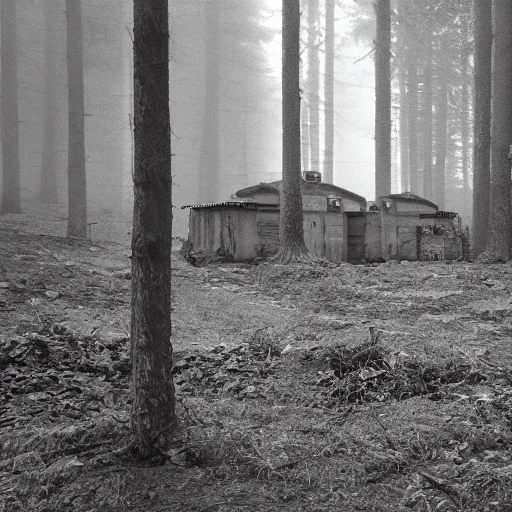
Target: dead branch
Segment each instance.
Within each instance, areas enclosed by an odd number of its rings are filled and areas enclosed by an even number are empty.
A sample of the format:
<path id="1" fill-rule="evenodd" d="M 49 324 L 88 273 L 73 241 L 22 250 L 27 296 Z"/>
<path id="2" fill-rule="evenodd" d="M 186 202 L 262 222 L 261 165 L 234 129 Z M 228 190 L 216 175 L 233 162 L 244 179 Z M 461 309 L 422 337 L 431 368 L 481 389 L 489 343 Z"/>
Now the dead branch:
<path id="1" fill-rule="evenodd" d="M 418 471 L 418 474 L 422 476 L 431 486 L 446 495 L 459 510 L 461 506 L 461 497 L 459 491 L 445 480 L 434 476 L 424 471 Z"/>

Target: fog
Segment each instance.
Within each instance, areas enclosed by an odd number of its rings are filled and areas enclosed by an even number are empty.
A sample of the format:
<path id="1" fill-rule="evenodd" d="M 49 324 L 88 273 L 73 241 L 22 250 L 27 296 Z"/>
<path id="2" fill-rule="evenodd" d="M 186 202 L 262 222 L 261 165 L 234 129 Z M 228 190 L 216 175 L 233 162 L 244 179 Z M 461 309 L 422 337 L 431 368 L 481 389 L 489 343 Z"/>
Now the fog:
<path id="1" fill-rule="evenodd" d="M 239 189 L 259 183 L 281 179 L 281 121 L 280 0 L 193 0 L 170 3 L 170 107 L 172 128 L 174 235 L 186 236 L 188 210 L 179 210 L 182 205 L 228 200 Z M 68 180 L 68 89 L 66 61 L 66 2 L 62 0 L 6 0 L 2 2 L 2 97 L 11 89 L 17 94 L 21 205 L 58 202 L 66 209 Z M 82 2 L 85 142 L 88 220 L 100 237 L 102 224 L 123 233 L 129 232 L 132 203 L 133 90 L 132 63 L 132 4 L 127 0 L 88 0 Z M 432 21 L 430 46 L 423 35 L 417 35 L 416 60 L 417 81 L 415 92 L 418 102 L 416 132 L 404 134 L 419 139 L 418 189 L 412 191 L 428 197 L 428 187 L 424 185 L 429 150 L 431 165 L 435 164 L 436 115 L 440 112 L 438 96 L 442 73 L 446 73 L 448 108 L 444 209 L 470 214 L 467 199 L 471 185 L 471 108 L 466 98 L 471 95 L 470 75 L 473 62 L 468 52 L 465 68 L 454 40 L 442 36 L 445 25 L 456 22 L 458 38 L 470 38 L 463 28 L 466 14 L 463 4 L 459 14 L 443 11 Z M 338 0 L 335 18 L 333 183 L 372 200 L 374 195 L 375 78 L 373 52 L 375 17 L 371 1 Z M 319 164 L 303 159 L 303 171 L 317 165 L 320 172 L 325 173 L 325 97 L 325 0 L 321 0 L 313 19 L 313 34 L 309 28 L 306 8 L 303 15 L 302 88 L 303 106 L 319 126 L 302 125 L 317 136 L 302 140 L 304 145 L 319 145 L 302 151 L 304 155 L 319 153 Z M 400 89 L 400 77 L 409 63 L 400 60 L 402 36 L 410 38 L 413 27 L 401 24 L 395 10 L 393 26 L 392 192 L 411 190 L 411 184 L 404 176 L 404 153 L 400 151 L 401 112 L 405 107 L 404 91 Z M 425 125 L 425 82 L 429 45 L 433 53 L 433 143 L 428 149 L 423 145 Z M 12 164 L 9 156 L 3 155 L 1 183 L 5 214 L 6 185 Z M 16 78 L 7 83 L 10 48 L 16 56 Z M 310 51 L 317 51 L 318 76 L 315 82 L 310 75 Z M 3 116 L 4 149 L 12 138 L 7 135 L 16 129 Z M 409 2 L 411 12 L 421 19 L 422 2 Z M 454 51 L 441 63 L 442 58 L 450 48 Z M 413 89 L 408 75 L 408 93 Z M 307 89 L 316 83 L 316 92 Z"/>

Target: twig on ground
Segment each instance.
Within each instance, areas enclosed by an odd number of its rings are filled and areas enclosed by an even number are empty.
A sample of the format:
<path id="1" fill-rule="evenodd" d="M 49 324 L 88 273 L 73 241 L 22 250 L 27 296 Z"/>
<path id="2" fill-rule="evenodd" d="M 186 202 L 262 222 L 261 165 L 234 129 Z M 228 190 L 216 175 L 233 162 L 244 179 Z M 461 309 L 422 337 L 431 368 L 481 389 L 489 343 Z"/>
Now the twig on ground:
<path id="1" fill-rule="evenodd" d="M 503 368 L 499 366 L 489 362 L 485 360 L 479 356 L 476 356 L 476 359 L 482 363 L 492 368 L 499 369 L 501 370 Z"/>
<path id="2" fill-rule="evenodd" d="M 307 460 L 313 456 L 312 454 L 308 454 L 308 455 L 290 461 L 284 462 L 275 466 L 274 465 L 271 469 L 274 471 L 279 471 L 283 469 L 290 469 L 292 468 L 301 462 L 305 460 Z"/>
<path id="3" fill-rule="evenodd" d="M 235 506 L 240 507 L 254 507 L 258 505 L 245 502 L 228 501 L 224 501 L 222 502 L 217 502 L 206 505 L 200 509 L 201 512 L 205 512 L 213 507 L 219 507 L 225 505 Z"/>
<path id="4" fill-rule="evenodd" d="M 338 426 L 342 426 L 346 421 L 350 415 L 354 410 L 355 406 L 351 405 L 342 413 L 331 417 L 326 420 L 320 424 L 319 423 L 318 427 L 322 427 L 327 425 L 330 423 L 335 421 L 338 422 Z M 339 422 L 337 421 L 340 420 Z"/>
<path id="5" fill-rule="evenodd" d="M 41 249 L 46 253 L 48 254 L 58 261 L 60 261 L 60 258 L 58 257 L 53 253 L 40 244 L 36 242 L 35 245 L 39 247 Z"/>
<path id="6" fill-rule="evenodd" d="M 376 421 L 382 429 L 384 433 L 384 436 L 390 448 L 395 451 L 398 451 L 394 442 L 391 438 L 388 433 L 388 431 L 378 417 L 373 407 L 370 409 L 371 413 Z"/>

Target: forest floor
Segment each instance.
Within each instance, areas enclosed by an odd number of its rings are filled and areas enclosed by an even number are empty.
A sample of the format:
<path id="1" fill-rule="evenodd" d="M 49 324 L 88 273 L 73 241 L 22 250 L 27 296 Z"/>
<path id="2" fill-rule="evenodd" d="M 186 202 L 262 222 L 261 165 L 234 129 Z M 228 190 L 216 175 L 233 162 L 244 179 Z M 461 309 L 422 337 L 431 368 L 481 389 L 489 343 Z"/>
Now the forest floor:
<path id="1" fill-rule="evenodd" d="M 172 273 L 174 370 L 181 426 L 165 459 L 151 463 L 139 463 L 115 453 L 129 441 L 129 355 L 130 251 L 127 233 L 115 241 L 78 242 L 64 238 L 61 209 L 46 210 L 28 205 L 25 214 L 0 218 L 0 512 L 206 511 L 210 512 L 259 511 L 512 511 L 512 265 L 407 262 L 357 266 L 251 265 L 220 263 L 200 268 L 193 267 L 174 251 Z M 97 227 L 93 238 L 115 239 Z"/>

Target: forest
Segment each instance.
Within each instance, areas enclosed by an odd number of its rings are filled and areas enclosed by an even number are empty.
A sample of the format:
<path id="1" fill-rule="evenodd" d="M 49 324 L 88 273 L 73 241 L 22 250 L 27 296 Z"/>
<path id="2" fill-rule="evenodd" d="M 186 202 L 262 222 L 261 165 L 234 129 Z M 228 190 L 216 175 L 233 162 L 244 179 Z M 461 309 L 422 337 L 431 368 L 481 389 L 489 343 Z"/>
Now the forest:
<path id="1" fill-rule="evenodd" d="M 512 302 L 512 187 L 512 2 L 506 0 L 140 0 L 0 0 L 0 512 L 245 511 L 512 511 Z"/>

